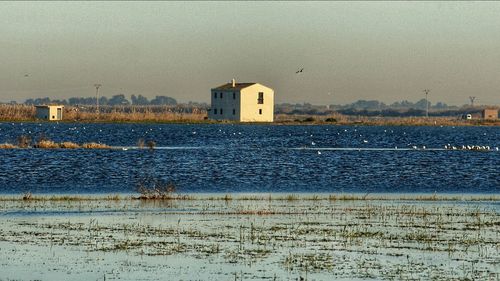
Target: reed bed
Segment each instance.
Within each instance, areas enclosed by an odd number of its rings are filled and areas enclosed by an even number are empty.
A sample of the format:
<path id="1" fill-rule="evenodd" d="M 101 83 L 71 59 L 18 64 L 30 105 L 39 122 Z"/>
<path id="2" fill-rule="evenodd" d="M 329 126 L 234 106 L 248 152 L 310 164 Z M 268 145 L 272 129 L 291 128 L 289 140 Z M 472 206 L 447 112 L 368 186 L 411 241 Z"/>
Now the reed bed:
<path id="1" fill-rule="evenodd" d="M 77 149 L 81 148 L 88 149 L 112 149 L 112 147 L 108 145 L 100 143 L 93 142 L 85 143 L 81 145 L 73 142 L 66 141 L 59 143 L 53 141 L 48 139 L 42 139 L 35 143 L 32 147 L 30 146 L 31 140 L 28 136 L 20 136 L 18 139 L 18 145 L 7 143 L 0 144 L 0 149 L 16 149 L 20 148 L 24 149 L 28 148 L 47 149 Z"/>
<path id="2" fill-rule="evenodd" d="M 87 149 L 109 149 L 112 147 L 110 146 L 105 144 L 93 142 L 89 142 L 91 143 L 85 143 L 80 147 Z"/>
<path id="3" fill-rule="evenodd" d="M 9 143 L 2 143 L 4 144 L 0 144 L 0 149 L 13 149 L 18 148 L 17 146 Z"/>
<path id="4" fill-rule="evenodd" d="M 218 121 L 208 120 L 207 115 L 207 110 L 204 108 L 197 108 L 184 105 L 170 106 L 143 106 L 130 105 L 126 106 L 101 106 L 99 114 L 94 106 L 87 106 L 83 107 L 73 106 L 65 106 L 63 116 L 64 121 L 73 122 L 96 122 L 165 123 L 173 122 L 188 123 L 238 123 L 233 121 Z M 301 124 L 306 124 L 310 125 L 319 124 L 346 125 L 391 126 L 475 126 L 479 125 L 490 126 L 500 126 L 500 120 L 484 120 L 480 119 L 468 120 L 463 120 L 456 117 L 376 117 L 343 115 L 339 113 L 334 113 L 326 115 L 318 115 L 276 114 L 274 124 L 288 124 L 292 125 Z M 0 104 L 0 120 L 5 121 L 35 121 L 35 110 L 34 106 L 26 105 L 20 105 Z"/>

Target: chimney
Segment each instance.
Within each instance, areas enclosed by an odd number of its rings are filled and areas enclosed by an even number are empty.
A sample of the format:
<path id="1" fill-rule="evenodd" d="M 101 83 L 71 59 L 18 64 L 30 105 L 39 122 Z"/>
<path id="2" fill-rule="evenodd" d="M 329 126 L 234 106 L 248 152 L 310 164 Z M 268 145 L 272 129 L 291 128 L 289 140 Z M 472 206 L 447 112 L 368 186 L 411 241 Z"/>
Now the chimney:
<path id="1" fill-rule="evenodd" d="M 232 87 L 234 88 L 236 83 L 234 77 L 231 82 L 232 82 Z"/>

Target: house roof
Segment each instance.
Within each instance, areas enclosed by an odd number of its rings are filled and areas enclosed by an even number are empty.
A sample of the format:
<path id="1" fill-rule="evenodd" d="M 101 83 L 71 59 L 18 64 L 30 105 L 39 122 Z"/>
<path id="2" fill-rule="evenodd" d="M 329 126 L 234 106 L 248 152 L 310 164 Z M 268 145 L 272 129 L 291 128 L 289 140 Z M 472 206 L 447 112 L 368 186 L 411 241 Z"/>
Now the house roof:
<path id="1" fill-rule="evenodd" d="M 232 86 L 232 83 L 228 83 L 223 85 L 222 85 L 218 87 L 211 89 L 214 90 L 240 90 L 242 89 L 253 85 L 257 83 L 235 83 L 235 87 Z"/>
<path id="2" fill-rule="evenodd" d="M 35 107 L 41 108 L 56 107 L 64 107 L 64 105 L 35 105 Z"/>

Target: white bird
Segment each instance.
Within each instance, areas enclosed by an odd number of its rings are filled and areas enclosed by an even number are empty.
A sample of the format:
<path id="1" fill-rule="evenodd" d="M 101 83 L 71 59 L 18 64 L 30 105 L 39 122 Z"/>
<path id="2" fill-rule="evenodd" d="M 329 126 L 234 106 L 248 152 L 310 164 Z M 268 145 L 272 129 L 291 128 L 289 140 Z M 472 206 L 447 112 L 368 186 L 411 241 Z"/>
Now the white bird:
<path id="1" fill-rule="evenodd" d="M 311 145 L 313 145 L 313 146 L 317 144 L 313 141 L 312 143 L 311 141 Z"/>
<path id="2" fill-rule="evenodd" d="M 494 148 L 496 149 L 494 150 L 499 151 L 499 148 L 497 147 Z"/>
<path id="3" fill-rule="evenodd" d="M 417 146 L 412 146 L 413 149 L 417 149 Z"/>
<path id="4" fill-rule="evenodd" d="M 421 147 L 423 148 L 421 149 L 424 149 L 425 151 L 426 147 L 425 145 Z"/>
<path id="5" fill-rule="evenodd" d="M 321 155 L 321 152 L 319 151 L 317 151 L 318 155 Z"/>
<path id="6" fill-rule="evenodd" d="M 363 140 L 364 143 L 368 143 L 368 141 L 367 140 Z"/>

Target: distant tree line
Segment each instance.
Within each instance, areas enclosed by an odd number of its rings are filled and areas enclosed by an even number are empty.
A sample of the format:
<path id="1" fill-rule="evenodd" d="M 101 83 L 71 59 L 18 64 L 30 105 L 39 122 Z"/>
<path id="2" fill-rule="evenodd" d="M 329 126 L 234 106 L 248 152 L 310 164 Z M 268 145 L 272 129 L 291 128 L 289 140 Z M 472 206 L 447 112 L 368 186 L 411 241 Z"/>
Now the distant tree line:
<path id="1" fill-rule="evenodd" d="M 102 105 L 114 106 L 125 105 L 177 105 L 177 102 L 174 98 L 166 96 L 157 96 L 151 100 L 141 95 L 132 95 L 130 101 L 123 94 L 113 95 L 110 99 L 104 96 L 99 98 L 99 104 Z M 40 98 L 28 99 L 23 104 L 32 105 L 55 104 L 78 106 L 76 105 L 96 105 L 96 97 L 72 97 L 68 99 L 53 99 L 53 100 L 48 97 L 44 98 Z"/>
<path id="2" fill-rule="evenodd" d="M 377 100 L 359 100 L 350 104 L 340 105 L 330 104 L 332 105 L 313 105 L 309 103 L 297 104 L 284 103 L 275 105 L 275 113 L 280 114 L 315 115 L 326 115 L 335 112 L 347 115 L 374 116 L 400 117 L 411 116 L 425 116 L 426 112 L 426 100 L 422 99 L 416 102 L 411 102 L 406 100 L 394 102 L 390 104 L 386 104 Z M 450 106 L 442 102 L 438 102 L 435 104 L 428 102 L 430 116 L 454 116 L 461 115 L 465 113 L 479 113 L 485 106 L 479 106 L 471 107 L 470 105 L 456 106 Z"/>

